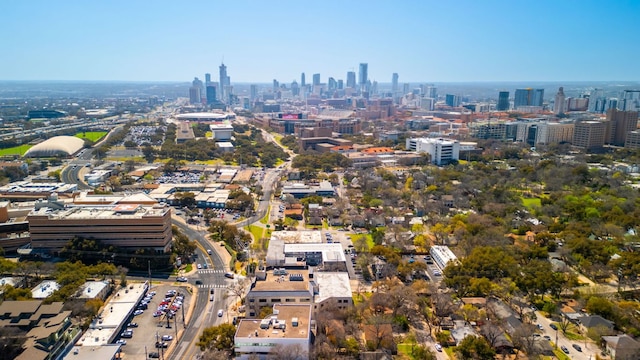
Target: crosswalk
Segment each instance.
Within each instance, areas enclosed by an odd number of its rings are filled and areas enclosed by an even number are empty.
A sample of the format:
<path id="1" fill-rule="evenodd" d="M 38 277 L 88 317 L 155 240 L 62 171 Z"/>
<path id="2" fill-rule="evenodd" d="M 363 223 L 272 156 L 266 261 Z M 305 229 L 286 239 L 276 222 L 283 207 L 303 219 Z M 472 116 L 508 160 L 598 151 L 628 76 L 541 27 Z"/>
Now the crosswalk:
<path id="1" fill-rule="evenodd" d="M 202 269 L 198 270 L 198 273 L 205 274 L 222 273 L 224 273 L 224 270 L 218 269 Z"/>
<path id="2" fill-rule="evenodd" d="M 198 285 L 198 288 L 224 288 L 228 287 L 224 284 L 202 284 Z"/>

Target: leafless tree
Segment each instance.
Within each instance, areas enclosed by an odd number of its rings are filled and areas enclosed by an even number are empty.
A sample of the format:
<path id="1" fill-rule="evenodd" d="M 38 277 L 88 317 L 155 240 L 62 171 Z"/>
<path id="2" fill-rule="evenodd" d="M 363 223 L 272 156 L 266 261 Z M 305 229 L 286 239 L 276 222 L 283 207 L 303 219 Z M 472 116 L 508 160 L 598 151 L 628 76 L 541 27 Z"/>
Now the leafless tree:
<path id="1" fill-rule="evenodd" d="M 294 344 L 292 345 L 277 345 L 273 347 L 267 359 L 272 360 L 300 360 L 308 358 L 308 352 L 299 344 Z"/>

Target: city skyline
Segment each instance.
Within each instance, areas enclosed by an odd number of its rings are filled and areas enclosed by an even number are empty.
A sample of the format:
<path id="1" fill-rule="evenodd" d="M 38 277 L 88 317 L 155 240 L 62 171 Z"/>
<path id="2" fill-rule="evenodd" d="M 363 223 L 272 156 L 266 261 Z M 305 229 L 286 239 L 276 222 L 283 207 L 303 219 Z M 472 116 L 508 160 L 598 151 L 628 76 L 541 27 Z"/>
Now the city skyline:
<path id="1" fill-rule="evenodd" d="M 585 1 L 576 6 L 573 2 L 540 1 L 535 4 L 501 1 L 461 1 L 454 6 L 433 1 L 406 1 L 398 4 L 381 1 L 304 3 L 282 1 L 275 4 L 249 1 L 194 2 L 188 7 L 173 2 L 127 3 L 120 1 L 101 3 L 32 1 L 6 4 L 0 15 L 0 32 L 13 35 L 4 39 L 3 49 L 6 56 L 0 59 L 0 80 L 159 81 L 186 81 L 206 73 L 216 73 L 217 67 L 224 62 L 235 83 L 270 83 L 274 78 L 285 84 L 297 80 L 302 72 L 309 74 L 320 73 L 322 83 L 330 77 L 346 81 L 349 70 L 358 73 L 360 63 L 368 63 L 368 80 L 390 84 L 393 73 L 398 73 L 402 82 L 565 81 L 637 81 L 640 76 L 631 59 L 638 57 L 640 50 L 633 46 L 634 17 L 640 10 L 640 3 Z M 217 20 L 209 29 L 206 13 Z"/>

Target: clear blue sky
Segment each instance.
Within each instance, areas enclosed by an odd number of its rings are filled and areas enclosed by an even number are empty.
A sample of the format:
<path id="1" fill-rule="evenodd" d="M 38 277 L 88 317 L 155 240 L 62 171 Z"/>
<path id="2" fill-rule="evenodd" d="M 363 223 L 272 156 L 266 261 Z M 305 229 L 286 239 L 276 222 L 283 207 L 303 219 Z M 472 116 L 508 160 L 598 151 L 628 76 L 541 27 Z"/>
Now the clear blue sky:
<path id="1" fill-rule="evenodd" d="M 223 58 L 233 82 L 290 82 L 304 72 L 310 82 L 313 73 L 321 73 L 323 83 L 330 76 L 345 80 L 347 70 L 357 70 L 359 62 L 369 63 L 369 78 L 381 82 L 390 82 L 392 73 L 399 72 L 400 82 L 495 81 L 575 81 L 640 80 L 640 51 L 637 20 L 640 15 L 640 0 L 608 0 L 597 1 L 559 0 L 462 0 L 458 1 L 410 0 L 388 1 L 340 0 L 241 0 L 141 1 L 37 0 L 11 1 L 0 1 L 0 80 L 108 80 L 131 81 L 189 81 L 208 72 L 218 81 L 218 66 Z"/>

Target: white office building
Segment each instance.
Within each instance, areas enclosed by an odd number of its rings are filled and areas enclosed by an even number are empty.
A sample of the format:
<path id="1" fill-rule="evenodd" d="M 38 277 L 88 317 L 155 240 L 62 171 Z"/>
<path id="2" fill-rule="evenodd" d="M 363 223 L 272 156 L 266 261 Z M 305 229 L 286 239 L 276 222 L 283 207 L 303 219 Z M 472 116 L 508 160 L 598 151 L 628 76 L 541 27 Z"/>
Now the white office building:
<path id="1" fill-rule="evenodd" d="M 408 138 L 406 141 L 406 149 L 418 152 L 427 153 L 430 155 L 432 163 L 438 165 L 445 165 L 453 161 L 459 160 L 460 143 L 456 140 L 437 138 Z"/>
<path id="2" fill-rule="evenodd" d="M 444 269 L 449 263 L 457 261 L 457 257 L 453 253 L 447 246 L 442 246 L 436 245 L 431 247 L 430 252 L 432 258 L 435 263 L 440 269 Z"/>

